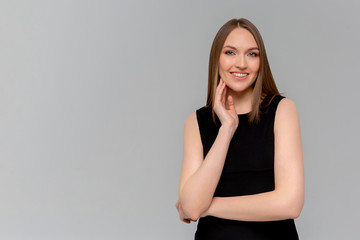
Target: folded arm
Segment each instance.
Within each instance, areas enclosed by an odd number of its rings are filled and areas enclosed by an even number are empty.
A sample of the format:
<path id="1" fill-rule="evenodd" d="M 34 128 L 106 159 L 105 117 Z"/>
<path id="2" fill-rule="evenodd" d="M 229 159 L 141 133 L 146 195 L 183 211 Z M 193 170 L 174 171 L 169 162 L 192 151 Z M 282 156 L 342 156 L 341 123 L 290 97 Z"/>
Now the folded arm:
<path id="1" fill-rule="evenodd" d="M 184 128 L 184 139 L 183 164 L 180 178 L 179 195 L 180 204 L 183 210 L 183 214 L 194 221 L 198 219 L 201 213 L 208 209 L 212 201 L 213 195 L 221 175 L 229 145 L 234 132 L 221 125 L 217 136 L 211 148 L 205 158 L 203 158 L 203 148 L 195 111 L 186 120 Z"/>

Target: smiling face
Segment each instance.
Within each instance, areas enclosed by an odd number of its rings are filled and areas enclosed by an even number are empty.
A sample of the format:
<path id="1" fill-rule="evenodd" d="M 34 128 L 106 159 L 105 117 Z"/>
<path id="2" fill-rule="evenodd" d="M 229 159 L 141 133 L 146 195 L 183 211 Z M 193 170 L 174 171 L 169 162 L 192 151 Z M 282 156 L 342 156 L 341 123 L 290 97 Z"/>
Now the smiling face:
<path id="1" fill-rule="evenodd" d="M 252 92 L 252 86 L 257 77 L 260 65 L 259 49 L 253 35 L 246 29 L 237 27 L 233 30 L 230 33 L 227 37 L 220 55 L 219 62 L 219 74 L 226 84 L 228 86 L 229 94 L 235 95 L 241 93 Z"/>

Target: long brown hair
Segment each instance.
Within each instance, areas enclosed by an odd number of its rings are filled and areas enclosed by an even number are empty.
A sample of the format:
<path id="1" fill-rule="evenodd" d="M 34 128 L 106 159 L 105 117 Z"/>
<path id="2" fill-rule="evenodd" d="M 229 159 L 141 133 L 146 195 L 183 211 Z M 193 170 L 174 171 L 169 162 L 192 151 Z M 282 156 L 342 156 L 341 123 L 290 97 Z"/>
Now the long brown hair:
<path id="1" fill-rule="evenodd" d="M 244 18 L 238 19 L 231 19 L 221 27 L 214 38 L 210 53 L 209 62 L 208 85 L 207 103 L 206 106 L 212 108 L 212 117 L 215 124 L 216 124 L 216 114 L 213 109 L 213 107 L 215 96 L 216 88 L 220 81 L 219 70 L 219 60 L 225 40 L 232 30 L 238 27 L 248 30 L 254 37 L 259 49 L 260 65 L 257 78 L 253 85 L 252 104 L 252 108 L 248 119 L 249 123 L 256 123 L 260 121 L 260 116 L 262 109 L 268 106 L 274 96 L 280 95 L 272 75 L 268 61 L 264 44 L 261 36 L 257 28 L 248 20 Z"/>

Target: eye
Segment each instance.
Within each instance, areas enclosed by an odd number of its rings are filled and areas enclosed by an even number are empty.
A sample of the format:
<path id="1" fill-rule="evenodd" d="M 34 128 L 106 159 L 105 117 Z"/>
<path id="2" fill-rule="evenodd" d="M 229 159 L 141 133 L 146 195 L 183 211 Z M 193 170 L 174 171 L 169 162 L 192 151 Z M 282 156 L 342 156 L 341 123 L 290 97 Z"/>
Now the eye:
<path id="1" fill-rule="evenodd" d="M 253 57 L 259 56 L 258 55 L 258 54 L 254 52 L 249 53 L 249 55 Z"/>
<path id="2" fill-rule="evenodd" d="M 224 52 L 226 53 L 224 54 L 228 55 L 232 55 L 236 54 L 232 51 L 228 50 Z"/>

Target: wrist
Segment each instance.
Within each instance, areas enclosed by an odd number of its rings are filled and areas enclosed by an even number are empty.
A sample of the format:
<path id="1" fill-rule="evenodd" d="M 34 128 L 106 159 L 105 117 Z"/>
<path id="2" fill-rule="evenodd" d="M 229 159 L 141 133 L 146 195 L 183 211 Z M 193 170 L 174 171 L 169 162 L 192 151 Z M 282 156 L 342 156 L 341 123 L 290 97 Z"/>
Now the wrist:
<path id="1" fill-rule="evenodd" d="M 235 130 L 228 126 L 223 125 L 221 126 L 220 126 L 219 130 L 219 134 L 222 134 L 231 138 L 232 138 L 233 134 L 234 134 Z"/>

